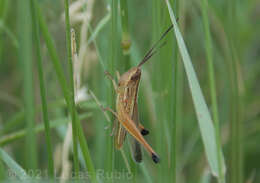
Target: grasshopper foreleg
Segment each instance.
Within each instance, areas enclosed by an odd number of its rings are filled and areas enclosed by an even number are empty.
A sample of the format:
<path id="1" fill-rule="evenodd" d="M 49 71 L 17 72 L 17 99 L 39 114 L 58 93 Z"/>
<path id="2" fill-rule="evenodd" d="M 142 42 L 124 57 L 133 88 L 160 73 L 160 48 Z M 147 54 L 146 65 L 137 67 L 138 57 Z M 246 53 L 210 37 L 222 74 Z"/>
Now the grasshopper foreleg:
<path id="1" fill-rule="evenodd" d="M 116 71 L 116 73 L 118 81 L 119 81 L 120 77 L 120 75 L 119 71 Z"/>
<path id="2" fill-rule="evenodd" d="M 105 111 L 110 111 L 118 120 L 118 116 L 117 113 L 110 108 L 109 107 L 105 107 L 101 106 L 102 110 Z"/>
<path id="3" fill-rule="evenodd" d="M 115 90 L 116 92 L 118 87 L 116 82 L 111 74 L 107 71 L 105 71 L 105 75 L 109 78 L 107 79 L 110 79 L 112 82 Z"/>

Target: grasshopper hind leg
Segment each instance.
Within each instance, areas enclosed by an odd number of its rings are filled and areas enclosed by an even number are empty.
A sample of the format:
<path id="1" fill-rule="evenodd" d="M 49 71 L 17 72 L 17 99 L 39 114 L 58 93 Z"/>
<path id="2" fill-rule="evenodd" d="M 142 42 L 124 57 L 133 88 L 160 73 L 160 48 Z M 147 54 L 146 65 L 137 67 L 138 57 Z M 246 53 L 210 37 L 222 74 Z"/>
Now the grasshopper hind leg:
<path id="1" fill-rule="evenodd" d="M 139 142 L 135 141 L 134 142 L 134 146 L 133 144 L 134 148 L 133 153 L 132 152 L 133 158 L 137 163 L 143 162 L 142 161 L 142 155 L 141 146 Z"/>
<path id="2" fill-rule="evenodd" d="M 145 136 L 149 134 L 149 130 L 145 129 L 143 125 L 140 123 L 138 124 L 138 128 L 139 128 L 142 135 Z"/>
<path id="3" fill-rule="evenodd" d="M 116 129 L 116 133 L 114 137 L 115 143 L 116 150 L 117 149 L 121 149 L 122 145 L 123 146 L 127 132 L 124 128 L 118 121 L 118 120 L 115 121 Z"/>

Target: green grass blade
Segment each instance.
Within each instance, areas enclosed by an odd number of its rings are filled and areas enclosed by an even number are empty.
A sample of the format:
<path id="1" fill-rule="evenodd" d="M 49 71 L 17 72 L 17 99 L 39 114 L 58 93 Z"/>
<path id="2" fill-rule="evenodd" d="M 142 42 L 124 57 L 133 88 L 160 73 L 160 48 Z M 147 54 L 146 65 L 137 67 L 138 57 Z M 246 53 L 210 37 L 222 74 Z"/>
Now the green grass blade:
<path id="1" fill-rule="evenodd" d="M 40 48 L 39 29 L 37 20 L 36 15 L 37 17 L 35 4 L 34 0 L 30 0 L 31 6 L 32 18 L 32 22 L 34 37 L 36 46 L 37 64 L 39 78 L 40 90 L 42 106 L 43 118 L 45 129 L 45 134 L 47 146 L 48 158 L 48 172 L 50 177 L 53 178 L 54 176 L 54 166 L 52 152 L 52 148 L 50 132 L 50 127 L 48 113 L 47 102 L 46 95 L 45 91 L 46 91 L 44 82 L 43 69 L 41 53 Z"/>
<path id="2" fill-rule="evenodd" d="M 154 182 L 151 177 L 150 174 L 149 174 L 147 169 L 144 163 L 142 163 L 144 162 L 140 163 L 140 167 L 147 182 L 152 183 Z"/>
<path id="3" fill-rule="evenodd" d="M 0 35 L 2 35 L 5 31 L 12 40 L 14 44 L 14 45 L 18 47 L 18 41 L 14 35 L 12 34 L 11 30 L 8 29 L 5 25 L 9 9 L 10 5 L 9 7 L 10 1 L 8 0 L 1 0 L 0 3 Z M 4 39 L 0 39 L 0 64 L 2 63 L 5 50 L 4 48 L 5 44 L 5 43 Z"/>
<path id="4" fill-rule="evenodd" d="M 231 106 L 230 104 L 231 111 L 230 120 L 230 158 L 230 183 L 240 183 L 244 182 L 243 161 L 243 141 L 240 139 L 243 139 L 243 123 L 244 114 L 243 107 L 242 96 L 244 95 L 242 90 L 240 89 L 243 84 L 243 79 L 239 75 L 239 70 L 240 60 L 244 62 L 239 52 L 241 48 L 240 44 L 241 38 L 238 34 L 238 27 L 240 23 L 240 11 L 238 7 L 239 2 L 234 0 L 227 2 L 227 22 L 226 28 L 227 36 L 230 58 L 228 61 L 229 65 L 230 89 Z"/>
<path id="5" fill-rule="evenodd" d="M 2 160 L 15 174 L 17 176 L 22 180 L 27 180 L 31 179 L 30 176 L 27 175 L 26 171 L 11 158 L 1 147 L 0 150 L 0 157 Z M 9 169 L 8 171 L 10 171 Z"/>
<path id="6" fill-rule="evenodd" d="M 200 183 L 210 183 L 211 181 L 211 176 L 209 171 L 208 170 L 204 170 L 203 174 L 201 178 Z"/>
<path id="7" fill-rule="evenodd" d="M 25 117 L 24 110 L 18 112 L 8 119 L 4 126 L 0 131 L 0 135 L 6 134 L 7 133 L 13 129 L 13 127 L 16 127 L 24 118 Z"/>
<path id="8" fill-rule="evenodd" d="M 95 40 L 99 33 L 109 21 L 111 17 L 111 13 L 108 13 L 107 15 L 102 18 L 93 31 L 91 31 L 91 35 L 89 39 L 88 40 L 87 44 L 89 45 L 91 43 Z"/>
<path id="9" fill-rule="evenodd" d="M 69 2 L 68 0 L 64 0 L 65 15 L 66 31 L 66 41 L 67 53 L 67 57 L 69 69 L 69 80 L 70 86 L 69 99 L 71 104 L 72 112 L 72 127 L 73 147 L 73 159 L 76 178 L 77 176 L 78 178 L 79 168 L 78 150 L 77 147 L 78 143 L 77 142 L 77 131 L 76 116 L 76 112 L 74 96 L 74 88 L 73 69 L 72 59 L 71 44 L 71 33 L 69 11 Z"/>
<path id="10" fill-rule="evenodd" d="M 3 20 L 0 19 L 0 33 L 3 34 L 1 33 L 6 33 L 7 35 L 10 39 L 15 47 L 16 48 L 18 48 L 18 41 L 16 37 L 12 31 L 13 30 L 11 30 L 7 27 L 5 26 Z"/>
<path id="11" fill-rule="evenodd" d="M 121 44 L 123 57 L 124 56 L 122 61 L 120 61 L 120 65 L 124 68 L 124 72 L 129 69 L 130 69 L 130 57 L 131 41 L 129 27 L 128 9 L 128 5 L 129 1 L 122 0 L 124 1 L 120 1 L 120 6 L 121 24 L 122 29 L 121 40 Z"/>
<path id="12" fill-rule="evenodd" d="M 26 130 L 22 129 L 24 130 L 21 130 L 5 135 L 0 138 L 0 146 L 3 146 L 8 144 L 14 141 L 24 137 L 26 134 Z M 50 121 L 50 129 L 55 128 L 61 125 L 67 124 L 68 123 L 70 119 L 68 118 L 60 118 L 62 119 L 58 119 Z M 38 124 L 34 129 L 34 130 L 36 134 L 45 130 L 45 128 L 43 124 Z M 85 114 L 79 115 L 79 120 L 82 120 L 87 118 L 91 116 L 93 114 L 91 113 L 87 113 Z"/>
<path id="13" fill-rule="evenodd" d="M 111 43 L 110 54 L 109 59 L 107 59 L 108 65 L 107 63 L 108 68 L 107 68 L 109 72 L 113 75 L 114 75 L 116 68 L 116 61 L 118 61 L 117 53 L 118 53 L 117 47 L 118 41 L 118 26 L 117 28 L 118 22 L 118 1 L 116 0 L 110 0 L 110 5 L 112 10 L 111 15 L 110 33 Z M 114 169 L 114 163 L 115 161 L 114 154 L 113 138 L 107 138 L 107 143 L 106 141 L 107 146 L 107 150 L 105 166 L 105 171 L 111 171 L 111 173 Z M 107 101 L 108 105 L 112 108 L 114 108 L 115 104 L 115 94 L 112 83 L 110 82 L 109 81 L 109 86 L 110 86 L 107 90 Z M 114 120 L 114 116 L 110 113 L 110 119 L 111 117 L 112 121 Z"/>
<path id="14" fill-rule="evenodd" d="M 4 164 L 1 160 L 0 162 L 0 183 L 2 181 L 3 182 L 4 181 L 6 177 Z"/>
<path id="15" fill-rule="evenodd" d="M 171 19 L 174 26 L 174 30 L 176 37 L 180 53 L 181 54 L 184 66 L 187 76 L 189 84 L 196 113 L 199 124 L 200 130 L 206 153 L 207 158 L 213 175 L 218 177 L 220 176 L 219 167 L 218 169 L 217 141 L 215 131 L 211 117 L 204 98 L 201 89 L 195 72 L 189 55 L 186 47 L 180 32 L 171 6 L 168 1 L 166 1 Z M 221 160 L 222 158 L 221 164 L 223 172 L 225 170 L 225 166 L 223 154 L 221 154 Z"/>
<path id="16" fill-rule="evenodd" d="M 23 79 L 24 97 L 25 117 L 26 121 L 27 131 L 25 146 L 25 159 L 31 161 L 26 161 L 27 165 L 27 168 L 36 169 L 37 165 L 37 154 L 36 149 L 37 151 L 36 140 L 35 135 L 33 130 L 35 113 L 34 108 L 34 102 L 33 75 L 32 52 L 31 20 L 30 5 L 29 0 L 21 1 L 17 2 L 18 14 L 18 22 L 19 22 L 18 26 L 19 34 L 19 49 L 18 56 L 20 61 L 20 65 L 23 70 Z"/>
<path id="17" fill-rule="evenodd" d="M 36 3 L 37 11 L 36 11 L 38 16 L 37 16 L 39 24 L 40 29 L 44 39 L 49 53 L 56 73 L 64 95 L 65 100 L 69 102 L 69 97 L 67 85 L 67 80 L 66 82 L 65 76 L 62 69 L 61 63 L 59 59 L 58 54 L 56 50 L 54 42 L 50 33 L 48 29 L 48 27 L 45 21 L 40 9 L 38 5 L 38 3 Z"/>

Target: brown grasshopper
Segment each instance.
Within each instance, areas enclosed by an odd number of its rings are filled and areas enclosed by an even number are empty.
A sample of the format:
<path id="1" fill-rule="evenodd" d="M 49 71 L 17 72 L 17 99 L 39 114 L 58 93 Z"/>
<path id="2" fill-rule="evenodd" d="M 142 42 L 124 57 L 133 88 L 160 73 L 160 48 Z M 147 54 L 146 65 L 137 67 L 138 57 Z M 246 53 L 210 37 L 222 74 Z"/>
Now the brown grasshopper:
<path id="1" fill-rule="evenodd" d="M 167 29 L 161 37 L 152 47 L 146 54 L 137 67 L 132 68 L 126 72 L 120 77 L 118 73 L 118 86 L 115 81 L 110 74 L 106 72 L 107 76 L 112 80 L 115 90 L 117 94 L 116 105 L 116 112 L 109 108 L 105 108 L 112 112 L 116 117 L 119 122 L 117 125 L 115 139 L 115 144 L 117 149 L 121 148 L 124 142 L 127 132 L 131 134 L 134 139 L 132 143 L 133 150 L 132 148 L 133 157 L 136 162 L 142 162 L 142 156 L 140 144 L 144 146 L 144 147 L 151 156 L 153 161 L 158 164 L 159 160 L 159 157 L 151 147 L 146 141 L 143 136 L 148 134 L 150 132 L 144 128 L 139 122 L 138 109 L 137 99 L 139 84 L 141 76 L 141 66 L 155 54 L 157 50 L 155 50 L 159 43 L 173 27 L 173 25 Z M 165 42 L 159 46 L 159 48 L 163 46 Z"/>

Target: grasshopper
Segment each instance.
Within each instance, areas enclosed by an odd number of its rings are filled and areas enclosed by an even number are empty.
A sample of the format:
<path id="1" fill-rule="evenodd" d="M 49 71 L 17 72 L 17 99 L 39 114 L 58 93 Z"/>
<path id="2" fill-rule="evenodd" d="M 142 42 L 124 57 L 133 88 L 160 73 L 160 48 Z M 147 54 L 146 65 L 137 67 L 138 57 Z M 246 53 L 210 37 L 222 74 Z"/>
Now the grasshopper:
<path id="1" fill-rule="evenodd" d="M 142 160 L 141 146 L 142 144 L 152 158 L 155 163 L 159 163 L 159 157 L 156 153 L 146 141 L 143 136 L 148 134 L 150 132 L 139 123 L 138 108 L 137 100 L 139 84 L 141 77 L 141 66 L 153 56 L 158 50 L 155 49 L 159 43 L 173 27 L 172 24 L 164 33 L 161 37 L 152 47 L 145 55 L 144 57 L 138 65 L 138 66 L 132 68 L 120 76 L 118 75 L 118 85 L 109 72 L 105 72 L 109 79 L 111 79 L 117 94 L 116 103 L 116 112 L 109 108 L 105 108 L 113 113 L 116 117 L 118 121 L 116 124 L 115 145 L 117 149 L 121 148 L 124 142 L 127 132 L 135 139 L 132 142 L 132 151 L 133 157 L 136 162 L 141 162 Z M 163 46 L 165 42 L 158 47 L 160 48 Z"/>

